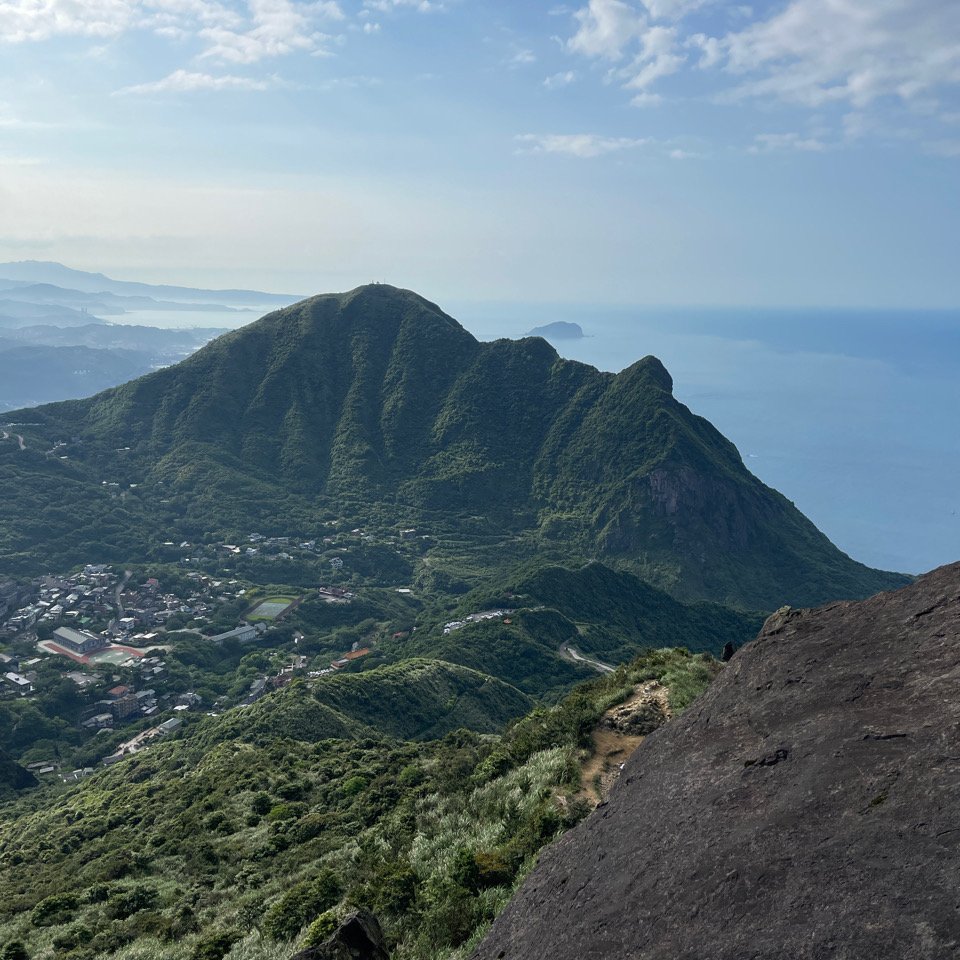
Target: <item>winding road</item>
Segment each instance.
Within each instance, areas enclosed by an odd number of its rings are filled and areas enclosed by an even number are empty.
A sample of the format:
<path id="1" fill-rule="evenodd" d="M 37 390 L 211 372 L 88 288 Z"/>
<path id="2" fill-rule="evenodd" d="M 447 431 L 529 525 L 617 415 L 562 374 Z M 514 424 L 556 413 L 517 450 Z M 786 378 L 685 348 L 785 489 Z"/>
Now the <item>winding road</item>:
<path id="1" fill-rule="evenodd" d="M 612 673 L 616 671 L 614 667 L 596 660 L 582 656 L 575 648 L 568 644 L 562 646 L 560 650 L 561 654 L 576 662 L 579 662 L 589 666 L 601 673 Z"/>
<path id="2" fill-rule="evenodd" d="M 11 435 L 14 436 L 18 442 L 20 451 L 27 449 L 22 435 L 16 434 Z M 6 430 L 2 430 L 2 439 L 5 440 L 10 439 L 11 433 Z"/>

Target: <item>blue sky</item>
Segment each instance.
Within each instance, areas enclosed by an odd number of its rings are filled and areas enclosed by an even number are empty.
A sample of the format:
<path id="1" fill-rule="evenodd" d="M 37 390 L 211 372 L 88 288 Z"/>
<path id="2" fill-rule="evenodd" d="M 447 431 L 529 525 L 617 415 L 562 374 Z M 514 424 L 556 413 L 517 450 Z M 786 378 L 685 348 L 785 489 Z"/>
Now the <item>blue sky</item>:
<path id="1" fill-rule="evenodd" d="M 747 5 L 707 0 L 581 0 L 568 4 L 482 0 L 0 0 L 0 259 L 51 259 L 140 279 L 250 285 L 301 293 L 346 288 L 375 278 L 414 288 L 437 300 L 579 301 L 592 303 L 958 306 L 960 296 L 960 4 L 953 0 L 781 0 Z"/>

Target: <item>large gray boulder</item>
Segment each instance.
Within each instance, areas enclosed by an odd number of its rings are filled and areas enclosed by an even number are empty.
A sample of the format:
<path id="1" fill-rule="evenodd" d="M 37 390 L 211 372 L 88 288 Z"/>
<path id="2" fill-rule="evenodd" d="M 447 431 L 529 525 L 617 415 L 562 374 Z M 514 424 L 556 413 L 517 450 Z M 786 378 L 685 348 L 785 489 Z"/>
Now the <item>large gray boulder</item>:
<path id="1" fill-rule="evenodd" d="M 960 957 L 960 564 L 935 570 L 904 589 L 857 603 L 838 603 L 813 611 L 779 610 L 755 641 L 740 650 L 717 681 L 685 714 L 653 733 L 633 755 L 607 803 L 549 849 L 473 955 L 476 960 L 910 960 Z"/>

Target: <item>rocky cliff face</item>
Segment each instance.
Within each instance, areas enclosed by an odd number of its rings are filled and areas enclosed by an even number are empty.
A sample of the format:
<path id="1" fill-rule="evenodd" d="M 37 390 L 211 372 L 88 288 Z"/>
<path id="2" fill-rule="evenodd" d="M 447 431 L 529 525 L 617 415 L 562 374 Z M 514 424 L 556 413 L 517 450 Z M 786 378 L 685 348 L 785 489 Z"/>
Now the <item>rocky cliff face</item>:
<path id="1" fill-rule="evenodd" d="M 608 803 L 550 849 L 475 953 L 474 960 L 632 960 L 822 958 L 944 958 L 960 952 L 960 589 L 960 564 L 939 569 L 899 591 L 810 611 L 780 610 L 768 620 L 758 638 L 736 655 L 719 679 L 683 716 L 649 736 L 628 764 Z"/>

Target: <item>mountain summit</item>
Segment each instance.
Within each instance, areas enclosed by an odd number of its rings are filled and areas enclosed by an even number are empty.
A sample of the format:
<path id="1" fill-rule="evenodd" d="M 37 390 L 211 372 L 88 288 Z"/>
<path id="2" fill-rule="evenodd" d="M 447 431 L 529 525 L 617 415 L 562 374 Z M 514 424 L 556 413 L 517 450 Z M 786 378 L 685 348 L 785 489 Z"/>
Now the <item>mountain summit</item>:
<path id="1" fill-rule="evenodd" d="M 785 602 L 812 603 L 837 597 L 859 597 L 905 581 L 854 562 L 838 550 L 789 502 L 746 470 L 734 445 L 672 396 L 672 381 L 659 359 L 645 357 L 616 375 L 564 359 L 542 338 L 480 342 L 434 304 L 407 290 L 376 284 L 341 294 L 319 295 L 268 315 L 218 339 L 185 361 L 85 400 L 58 404 L 9 415 L 37 434 L 28 447 L 73 437 L 66 460 L 3 454 L 0 492 L 17 502 L 13 484 L 26 482 L 35 495 L 20 502 L 0 544 L 10 555 L 25 549 L 18 540 L 18 509 L 32 517 L 39 505 L 60 503 L 66 487 L 84 491 L 91 518 L 103 511 L 101 487 L 119 478 L 135 481 L 136 491 L 123 501 L 123 518 L 110 506 L 111 530 L 133 524 L 143 538 L 170 521 L 158 504 L 175 503 L 178 513 L 203 530 L 252 522 L 289 527 L 321 509 L 362 517 L 369 511 L 392 511 L 417 522 L 486 517 L 487 533 L 532 550 L 619 562 L 681 595 L 770 608 Z M 56 552 L 57 537 L 70 536 L 69 524 L 51 527 L 40 551 Z"/>

